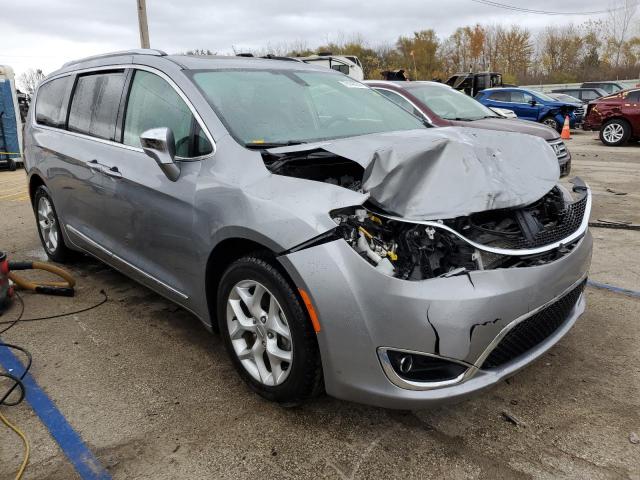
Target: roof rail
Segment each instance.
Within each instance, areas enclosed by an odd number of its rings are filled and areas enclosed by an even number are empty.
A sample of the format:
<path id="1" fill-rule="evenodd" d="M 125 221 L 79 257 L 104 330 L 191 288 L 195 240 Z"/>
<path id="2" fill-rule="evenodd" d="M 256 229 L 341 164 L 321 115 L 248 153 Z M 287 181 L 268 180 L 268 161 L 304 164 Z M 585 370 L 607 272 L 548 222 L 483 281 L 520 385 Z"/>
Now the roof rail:
<path id="1" fill-rule="evenodd" d="M 80 59 L 71 61 L 64 63 L 62 68 L 78 64 L 84 62 L 92 60 L 106 58 L 114 56 L 129 55 L 142 55 L 161 56 L 165 56 L 168 54 L 162 50 L 154 49 L 131 49 L 120 51 L 112 52 L 85 57 Z"/>

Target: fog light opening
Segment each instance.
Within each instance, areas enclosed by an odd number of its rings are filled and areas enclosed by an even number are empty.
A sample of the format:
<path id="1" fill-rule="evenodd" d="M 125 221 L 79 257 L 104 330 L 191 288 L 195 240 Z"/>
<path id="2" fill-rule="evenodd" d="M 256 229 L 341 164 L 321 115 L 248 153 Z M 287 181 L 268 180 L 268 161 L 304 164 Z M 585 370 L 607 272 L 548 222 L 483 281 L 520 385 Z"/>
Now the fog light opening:
<path id="1" fill-rule="evenodd" d="M 397 376 L 404 380 L 415 382 L 440 382 L 454 380 L 463 374 L 468 368 L 468 366 L 459 362 L 434 355 L 426 354 L 415 352 L 385 349 L 390 366 Z"/>
<path id="2" fill-rule="evenodd" d="M 408 373 L 412 368 L 413 366 L 413 359 L 411 355 L 405 355 L 400 358 L 399 364 L 399 368 L 400 372 L 404 373 Z"/>

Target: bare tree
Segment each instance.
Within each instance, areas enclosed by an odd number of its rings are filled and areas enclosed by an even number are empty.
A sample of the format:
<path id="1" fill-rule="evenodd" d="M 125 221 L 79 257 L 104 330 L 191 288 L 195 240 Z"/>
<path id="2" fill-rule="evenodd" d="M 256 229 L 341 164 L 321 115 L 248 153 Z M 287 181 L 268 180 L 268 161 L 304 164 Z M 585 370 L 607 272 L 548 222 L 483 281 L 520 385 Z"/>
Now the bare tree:
<path id="1" fill-rule="evenodd" d="M 23 89 L 29 96 L 33 96 L 36 89 L 41 80 L 44 79 L 44 75 L 41 69 L 29 69 L 18 76 L 18 81 L 19 87 Z"/>
<path id="2" fill-rule="evenodd" d="M 631 32 L 632 22 L 637 11 L 638 5 L 637 0 L 615 0 L 611 5 L 606 23 L 607 37 L 607 48 L 610 60 L 614 67 L 619 67 L 624 46 Z"/>

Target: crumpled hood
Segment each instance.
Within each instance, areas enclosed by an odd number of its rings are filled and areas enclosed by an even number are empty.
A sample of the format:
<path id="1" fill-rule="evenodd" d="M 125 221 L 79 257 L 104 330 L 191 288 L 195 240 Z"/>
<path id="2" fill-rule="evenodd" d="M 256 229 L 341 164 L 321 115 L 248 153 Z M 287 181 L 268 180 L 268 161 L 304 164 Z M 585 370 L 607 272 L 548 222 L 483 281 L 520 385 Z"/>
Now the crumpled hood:
<path id="1" fill-rule="evenodd" d="M 271 152 L 289 152 L 320 148 L 358 163 L 364 167 L 363 190 L 370 195 L 370 200 L 389 213 L 414 220 L 428 220 L 452 218 L 489 210 L 521 207 L 532 203 L 550 191 L 559 179 L 559 166 L 554 152 L 543 139 L 529 135 L 458 127 L 446 127 L 366 135 L 324 142 L 272 149 Z"/>

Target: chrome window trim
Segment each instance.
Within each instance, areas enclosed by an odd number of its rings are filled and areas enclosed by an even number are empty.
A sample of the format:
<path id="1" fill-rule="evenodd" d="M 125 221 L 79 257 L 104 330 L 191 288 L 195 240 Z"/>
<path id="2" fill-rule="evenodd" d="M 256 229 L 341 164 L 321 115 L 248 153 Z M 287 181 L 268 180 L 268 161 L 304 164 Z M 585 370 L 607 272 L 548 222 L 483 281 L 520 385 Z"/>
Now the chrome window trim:
<path id="1" fill-rule="evenodd" d="M 409 103 L 432 125 L 433 125 L 433 123 L 430 117 L 422 111 L 422 109 L 417 106 L 414 102 L 407 98 L 399 92 L 389 88 L 375 86 L 371 86 L 369 87 L 375 90 L 384 90 L 396 94 L 400 96 Z M 411 113 L 413 112 L 408 112 Z"/>
<path id="2" fill-rule="evenodd" d="M 143 70 L 157 75 L 167 82 L 181 98 L 185 103 L 193 115 L 212 146 L 212 152 L 208 154 L 195 157 L 188 158 L 176 156 L 176 160 L 181 161 L 198 161 L 214 156 L 218 147 L 205 123 L 193 104 L 186 95 L 168 75 L 161 71 L 153 67 L 133 63 L 131 64 L 122 64 L 106 65 L 95 67 L 91 67 L 75 70 L 71 72 L 66 72 L 47 78 L 38 86 L 38 90 L 43 85 L 53 80 L 67 76 L 108 70 L 121 69 L 134 69 Z M 62 132 L 88 139 L 131 150 L 144 153 L 142 148 L 123 144 L 123 143 L 103 139 L 59 128 L 50 127 L 37 123 L 35 113 L 32 117 L 32 126 L 38 128 L 43 128 L 58 132 Z M 38 92 L 36 92 L 35 99 L 37 103 Z"/>
<path id="3" fill-rule="evenodd" d="M 136 266 L 125 260 L 101 245 L 69 224 L 65 224 L 65 229 L 72 232 L 83 240 L 99 250 L 109 257 L 129 267 L 160 286 L 185 300 L 189 298 L 187 295 L 173 287 L 160 280 Z M 81 248 L 81 246 L 75 245 Z"/>
<path id="4" fill-rule="evenodd" d="M 588 226 L 592 205 L 592 199 L 591 190 L 587 185 L 587 202 L 584 215 L 581 224 L 575 232 L 569 236 L 561 240 L 545 246 L 535 248 L 523 249 L 508 249 L 492 247 L 477 243 L 467 238 L 453 229 L 443 224 L 436 221 L 429 221 L 413 220 L 377 212 L 373 212 L 377 216 L 400 222 L 425 225 L 444 230 L 454 235 L 479 250 L 500 255 L 517 256 L 522 256 L 535 255 L 553 250 L 570 243 L 584 236 Z"/>
<path id="5" fill-rule="evenodd" d="M 378 347 L 377 351 L 379 360 L 384 371 L 388 379 L 395 385 L 401 388 L 411 390 L 420 391 L 436 389 L 451 386 L 459 383 L 463 381 L 468 371 L 474 367 L 469 364 L 459 360 L 428 353 L 389 347 Z M 429 382 L 421 382 L 403 379 L 394 370 L 387 353 L 389 350 L 441 359 L 447 361 L 458 364 L 467 368 L 467 370 L 456 377 L 452 379 L 448 380 Z"/>
<path id="6" fill-rule="evenodd" d="M 109 140 L 103 139 L 80 133 L 49 126 L 34 123 L 34 127 L 45 130 L 61 133 L 80 138 L 93 141 L 100 143 L 114 146 L 133 151 L 144 153 L 144 151 L 140 148 L 127 145 Z"/>

